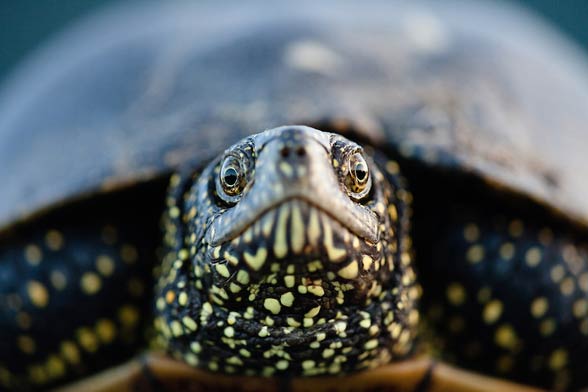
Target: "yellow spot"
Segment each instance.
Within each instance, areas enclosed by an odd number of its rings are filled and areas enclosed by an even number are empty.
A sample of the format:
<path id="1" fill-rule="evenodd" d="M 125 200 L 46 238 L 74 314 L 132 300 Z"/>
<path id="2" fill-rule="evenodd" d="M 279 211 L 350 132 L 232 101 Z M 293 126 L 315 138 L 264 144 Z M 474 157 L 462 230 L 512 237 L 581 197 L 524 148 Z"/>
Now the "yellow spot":
<path id="1" fill-rule="evenodd" d="M 30 336 L 26 335 L 20 335 L 17 339 L 17 344 L 19 348 L 22 352 L 26 354 L 31 355 L 35 352 L 36 346 L 35 342 Z"/>
<path id="2" fill-rule="evenodd" d="M 294 276 L 290 275 L 286 275 L 285 277 L 284 275 L 284 284 L 289 288 L 294 287 L 294 286 L 296 283 Z"/>
<path id="3" fill-rule="evenodd" d="M 170 324 L 170 327 L 173 334 L 173 336 L 177 337 L 182 336 L 184 332 L 181 324 L 177 320 L 173 320 Z"/>
<path id="4" fill-rule="evenodd" d="M 579 328 L 581 333 L 584 335 L 588 336 L 588 319 L 585 318 L 580 324 L 580 326 Z"/>
<path id="5" fill-rule="evenodd" d="M 82 275 L 80 282 L 80 285 L 83 292 L 88 295 L 92 295 L 97 293 L 101 289 L 102 283 L 101 279 L 96 273 L 92 272 L 87 272 Z"/>
<path id="6" fill-rule="evenodd" d="M 219 274 L 220 275 L 225 278 L 229 278 L 230 277 L 230 273 L 226 265 L 224 264 L 216 264 L 215 267 L 216 270 Z"/>
<path id="7" fill-rule="evenodd" d="M 224 329 L 224 334 L 225 336 L 230 338 L 234 337 L 235 332 L 233 327 L 229 326 Z"/>
<path id="8" fill-rule="evenodd" d="M 40 308 L 47 306 L 49 299 L 49 295 L 47 290 L 43 284 L 37 281 L 32 280 L 27 285 L 27 293 L 33 305 Z"/>
<path id="9" fill-rule="evenodd" d="M 269 332 L 267 326 L 263 326 L 260 330 L 258 334 L 259 337 L 265 337 L 269 336 Z"/>
<path id="10" fill-rule="evenodd" d="M 290 229 L 291 230 L 290 235 L 291 243 L 293 252 L 297 253 L 301 252 L 305 243 L 305 228 L 299 204 L 295 204 L 292 209 Z"/>
<path id="11" fill-rule="evenodd" d="M 480 245 L 472 245 L 468 250 L 466 254 L 466 259 L 471 263 L 477 263 L 481 261 L 484 257 L 484 248 Z"/>
<path id="12" fill-rule="evenodd" d="M 574 302 L 573 307 L 573 313 L 576 318 L 581 318 L 587 315 L 588 313 L 588 301 L 585 299 L 579 299 Z"/>
<path id="13" fill-rule="evenodd" d="M 97 257 L 96 262 L 96 267 L 99 273 L 106 277 L 111 276 L 114 270 L 115 266 L 114 261 L 109 256 L 103 255 L 101 255 Z"/>
<path id="14" fill-rule="evenodd" d="M 364 344 L 364 348 L 367 350 L 371 350 L 377 347 L 378 345 L 378 340 L 376 339 L 371 339 Z"/>
<path id="15" fill-rule="evenodd" d="M 465 226 L 464 231 L 464 237 L 468 242 L 472 243 L 478 240 L 480 235 L 480 231 L 477 225 L 473 223 L 470 223 Z"/>
<path id="16" fill-rule="evenodd" d="M 24 256 L 27 262 L 32 265 L 36 266 L 37 264 L 38 266 L 41 261 L 43 256 L 41 250 L 38 246 L 34 245 L 30 245 L 26 246 L 24 252 Z"/>
<path id="17" fill-rule="evenodd" d="M 567 364 L 568 360 L 568 355 L 566 350 L 562 348 L 553 351 L 549 359 L 549 367 L 553 370 L 555 371 L 563 369 Z"/>
<path id="18" fill-rule="evenodd" d="M 385 167 L 386 171 L 390 174 L 398 174 L 399 172 L 399 166 L 397 162 L 393 161 L 387 161 Z"/>
<path id="19" fill-rule="evenodd" d="M 542 321 L 539 326 L 539 330 L 542 336 L 550 336 L 555 331 L 556 327 L 556 323 L 554 319 L 553 318 L 549 318 L 547 319 Z"/>
<path id="20" fill-rule="evenodd" d="M 0 386 L 7 388 L 8 388 L 12 381 L 12 374 L 5 368 L 1 366 L 0 367 Z"/>
<path id="21" fill-rule="evenodd" d="M 59 231 L 55 230 L 52 230 L 48 231 L 45 237 L 45 241 L 47 245 L 48 248 L 54 251 L 57 251 L 63 248 L 64 243 L 64 239 L 62 234 Z"/>
<path id="22" fill-rule="evenodd" d="M 280 297 L 280 303 L 285 306 L 290 307 L 293 305 L 294 297 L 295 296 L 291 293 L 293 292 L 289 292 L 282 294 Z"/>
<path id="23" fill-rule="evenodd" d="M 515 350 L 518 346 L 519 340 L 514 330 L 511 325 L 507 324 L 503 324 L 497 328 L 495 335 L 495 343 L 499 346 L 506 349 L 511 350 Z"/>
<path id="24" fill-rule="evenodd" d="M 166 292 L 165 299 L 168 304 L 172 304 L 175 299 L 176 296 L 174 291 L 173 290 L 169 290 Z"/>
<path id="25" fill-rule="evenodd" d="M 560 287 L 561 293 L 567 296 L 568 296 L 572 295 L 575 289 L 575 284 L 573 278 L 569 277 L 567 277 L 561 282 Z"/>
<path id="26" fill-rule="evenodd" d="M 123 326 L 130 328 L 134 327 L 138 323 L 139 319 L 139 313 L 137 309 L 133 306 L 129 305 L 124 305 L 119 309 L 118 314 L 119 319 Z"/>
<path id="27" fill-rule="evenodd" d="M 115 325 L 111 320 L 105 319 L 100 319 L 96 324 L 95 330 L 97 335 L 101 342 L 106 343 L 106 344 L 111 343 L 114 339 L 116 335 L 116 329 Z"/>
<path id="28" fill-rule="evenodd" d="M 67 279 L 65 275 L 62 271 L 56 270 L 55 270 L 50 273 L 50 281 L 54 288 L 60 291 L 64 289 L 66 287 L 67 283 Z"/>
<path id="29" fill-rule="evenodd" d="M 289 205 L 287 204 L 280 208 L 276 225 L 275 239 L 273 247 L 274 247 L 274 253 L 277 258 L 283 258 L 288 252 L 288 247 L 286 235 L 287 231 L 286 225 L 289 214 Z"/>
<path id="30" fill-rule="evenodd" d="M 545 315 L 549 307 L 548 300 L 544 297 L 539 297 L 534 300 L 531 304 L 531 313 L 535 318 L 539 318 Z"/>
<path id="31" fill-rule="evenodd" d="M 178 297 L 178 302 L 181 306 L 185 306 L 187 304 L 188 300 L 188 295 L 185 293 L 187 292 L 181 292 L 179 296 Z"/>
<path id="32" fill-rule="evenodd" d="M 253 255 L 246 251 L 245 251 L 243 256 L 245 261 L 254 271 L 258 271 L 264 264 L 267 258 L 267 248 L 263 247 L 258 248 L 257 252 Z M 275 253 L 275 247 L 274 250 Z"/>
<path id="33" fill-rule="evenodd" d="M 192 331 L 196 331 L 198 326 L 197 327 L 197 323 L 191 318 L 187 316 L 184 316 L 182 319 L 182 324 L 187 328 Z"/>
<path id="34" fill-rule="evenodd" d="M 74 364 L 78 364 L 80 361 L 80 355 L 79 351 L 77 347 L 73 342 L 69 341 L 62 342 L 60 347 L 61 355 L 67 362 Z"/>
<path id="35" fill-rule="evenodd" d="M 530 248 L 529 248 L 525 255 L 525 259 L 526 263 L 529 267 L 533 267 L 537 266 L 540 262 L 542 257 L 542 253 L 540 249 L 537 247 L 532 247 Z"/>
<path id="36" fill-rule="evenodd" d="M 237 274 L 236 278 L 238 282 L 245 286 L 246 285 L 249 283 L 250 279 L 248 272 L 244 270 L 239 270 Z"/>
<path id="37" fill-rule="evenodd" d="M 325 294 L 324 290 L 322 286 L 314 285 L 312 285 L 307 287 L 308 292 L 309 292 L 316 296 L 321 297 Z"/>
<path id="38" fill-rule="evenodd" d="M 359 272 L 358 268 L 358 264 L 355 260 L 351 262 L 346 266 L 338 270 L 337 274 L 342 277 L 346 279 L 353 279 L 357 277 Z"/>
<path id="39" fill-rule="evenodd" d="M 132 264 L 136 262 L 138 259 L 138 253 L 137 249 L 133 246 L 129 244 L 125 244 L 121 246 L 120 254 L 121 258 L 124 262 L 128 264 Z"/>
<path id="40" fill-rule="evenodd" d="M 553 282 L 558 283 L 562 280 L 565 274 L 565 271 L 562 265 L 557 265 L 551 269 L 550 275 Z"/>
<path id="41" fill-rule="evenodd" d="M 278 300 L 277 300 L 273 298 L 266 298 L 264 301 L 264 308 L 271 312 L 273 314 L 279 314 L 281 310 L 281 306 Z"/>
<path id="42" fill-rule="evenodd" d="M 373 262 L 373 261 L 372 257 L 365 255 L 363 256 L 362 257 L 362 266 L 364 270 L 368 271 L 370 268 Z"/>
<path id="43" fill-rule="evenodd" d="M 55 355 L 51 355 L 48 359 L 46 365 L 47 372 L 51 378 L 58 378 L 64 375 L 65 371 L 65 364 L 60 358 Z"/>
<path id="44" fill-rule="evenodd" d="M 392 221 L 394 222 L 398 220 L 398 214 L 396 206 L 394 204 L 390 204 L 388 207 L 388 213 Z"/>
<path id="45" fill-rule="evenodd" d="M 511 260 L 514 256 L 515 252 L 515 248 L 513 243 L 509 242 L 505 242 L 507 243 L 502 244 L 499 249 L 499 254 L 502 260 Z"/>
<path id="46" fill-rule="evenodd" d="M 82 348 L 88 352 L 94 353 L 93 352 L 97 351 L 98 347 L 98 340 L 96 335 L 88 328 L 83 327 L 78 329 L 76 334 L 78 342 Z"/>
<path id="47" fill-rule="evenodd" d="M 464 287 L 460 284 L 455 282 L 450 284 L 447 288 L 446 293 L 447 298 L 452 305 L 457 306 L 462 305 L 465 301 L 466 297 L 466 293 Z"/>
<path id="48" fill-rule="evenodd" d="M 281 360 L 276 363 L 276 368 L 279 370 L 286 370 L 289 366 L 289 362 L 286 360 Z"/>
<path id="49" fill-rule="evenodd" d="M 295 328 L 300 326 L 301 324 L 293 318 L 292 317 L 288 317 L 286 321 L 287 321 L 287 323 L 290 327 L 294 327 Z"/>
<path id="50" fill-rule="evenodd" d="M 588 272 L 584 272 L 579 276 L 578 281 L 579 286 L 583 292 L 588 292 Z"/>
<path id="51" fill-rule="evenodd" d="M 313 369 L 315 366 L 315 362 L 312 360 L 306 360 L 302 362 L 302 368 L 305 370 Z"/>
<path id="52" fill-rule="evenodd" d="M 312 318 L 316 316 L 320 312 L 321 308 L 320 304 L 319 306 L 314 307 L 307 312 L 305 313 L 304 317 L 307 318 Z"/>
<path id="53" fill-rule="evenodd" d="M 516 219 L 516 220 L 511 221 L 508 228 L 509 234 L 513 237 L 519 237 L 523 234 L 524 228 L 523 224 L 521 220 Z"/>
<path id="54" fill-rule="evenodd" d="M 488 324 L 492 324 L 496 322 L 500 317 L 502 313 L 503 309 L 503 303 L 498 300 L 492 300 L 485 305 L 483 312 L 483 317 L 484 321 Z"/>

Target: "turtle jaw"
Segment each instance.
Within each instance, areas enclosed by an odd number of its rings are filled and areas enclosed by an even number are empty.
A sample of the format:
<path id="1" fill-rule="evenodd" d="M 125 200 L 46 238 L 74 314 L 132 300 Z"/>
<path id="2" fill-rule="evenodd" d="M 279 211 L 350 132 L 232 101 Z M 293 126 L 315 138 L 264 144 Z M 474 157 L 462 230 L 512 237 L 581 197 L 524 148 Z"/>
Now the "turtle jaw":
<path id="1" fill-rule="evenodd" d="M 401 333 L 407 350 L 410 331 L 404 327 L 404 316 L 398 311 L 400 296 L 393 294 L 394 279 L 390 279 L 397 262 L 395 253 L 390 253 L 390 231 L 382 234 L 376 244 L 361 238 L 328 213 L 303 199 L 294 198 L 287 200 L 262 214 L 238 236 L 215 246 L 203 244 L 195 258 L 195 286 L 200 288 L 207 302 L 193 305 L 195 310 L 204 306 L 211 309 L 198 331 L 201 335 L 197 339 L 218 342 L 207 348 L 207 355 L 218 358 L 238 357 L 230 368 L 238 372 L 267 375 L 286 374 L 307 376 L 346 373 L 383 364 L 407 352 L 391 352 L 389 343 L 391 323 L 398 320 L 395 329 L 398 341 Z M 251 357 L 240 355 L 244 347 Z M 402 304 L 403 309 L 408 310 L 412 305 Z"/>

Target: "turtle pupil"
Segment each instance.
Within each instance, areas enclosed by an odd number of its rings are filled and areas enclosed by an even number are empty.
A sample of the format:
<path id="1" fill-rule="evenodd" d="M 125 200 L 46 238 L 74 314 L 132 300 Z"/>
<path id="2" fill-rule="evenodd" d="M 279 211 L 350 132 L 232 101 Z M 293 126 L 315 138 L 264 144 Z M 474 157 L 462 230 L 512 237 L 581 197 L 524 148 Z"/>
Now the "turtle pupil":
<path id="1" fill-rule="evenodd" d="M 237 184 L 239 175 L 238 174 L 237 170 L 233 167 L 228 167 L 230 168 L 226 168 L 223 174 L 223 182 L 229 187 L 233 187 Z"/>
<path id="2" fill-rule="evenodd" d="M 354 170 L 354 174 L 356 178 L 359 182 L 364 182 L 367 178 L 367 167 L 366 167 L 364 162 L 359 162 L 355 164 Z"/>

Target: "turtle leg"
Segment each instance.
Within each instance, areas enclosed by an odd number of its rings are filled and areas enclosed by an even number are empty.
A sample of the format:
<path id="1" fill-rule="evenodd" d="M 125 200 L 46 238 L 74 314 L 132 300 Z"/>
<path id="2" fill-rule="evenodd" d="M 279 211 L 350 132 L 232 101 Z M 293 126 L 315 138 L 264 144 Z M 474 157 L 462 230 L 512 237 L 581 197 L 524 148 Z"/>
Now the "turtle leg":
<path id="1" fill-rule="evenodd" d="M 116 220 L 100 219 L 79 213 L 56 219 L 46 219 L 16 230 L 3 238 L 0 244 L 0 389 L 26 389 L 37 386 L 51 386 L 94 372 L 130 357 L 145 342 L 142 327 L 150 310 L 151 287 L 151 269 L 154 259 L 154 234 L 144 228 L 147 222 L 139 221 L 123 224 Z"/>
<path id="2" fill-rule="evenodd" d="M 569 225 L 559 224 L 553 219 L 540 220 L 535 216 L 526 219 L 463 207 L 456 207 L 446 220 L 428 232 L 416 249 L 424 251 L 417 255 L 420 276 L 424 289 L 425 314 L 432 327 L 434 341 L 448 359 L 464 367 L 528 383 L 556 389 L 576 388 L 588 385 L 588 249 L 584 242 L 587 235 L 570 230 Z"/>

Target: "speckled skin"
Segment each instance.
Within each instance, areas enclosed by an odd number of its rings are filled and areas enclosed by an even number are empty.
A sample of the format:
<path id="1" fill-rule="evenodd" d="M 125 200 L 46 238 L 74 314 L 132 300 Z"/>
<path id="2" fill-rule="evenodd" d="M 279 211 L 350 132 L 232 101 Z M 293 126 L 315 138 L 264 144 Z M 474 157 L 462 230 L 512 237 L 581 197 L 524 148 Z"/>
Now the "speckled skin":
<path id="1" fill-rule="evenodd" d="M 144 329 L 150 322 L 152 285 L 151 267 L 155 262 L 154 246 L 159 242 L 158 213 L 146 211 L 144 202 L 136 202 L 135 195 L 111 195 L 100 201 L 91 201 L 52 213 L 30 225 L 20 226 L 2 236 L 0 243 L 0 390 L 27 390 L 34 387 L 58 385 L 107 367 L 133 355 L 145 345 Z M 111 206 L 124 206 L 129 207 L 112 217 Z M 154 187 L 143 188 L 139 192 L 159 193 Z"/>

